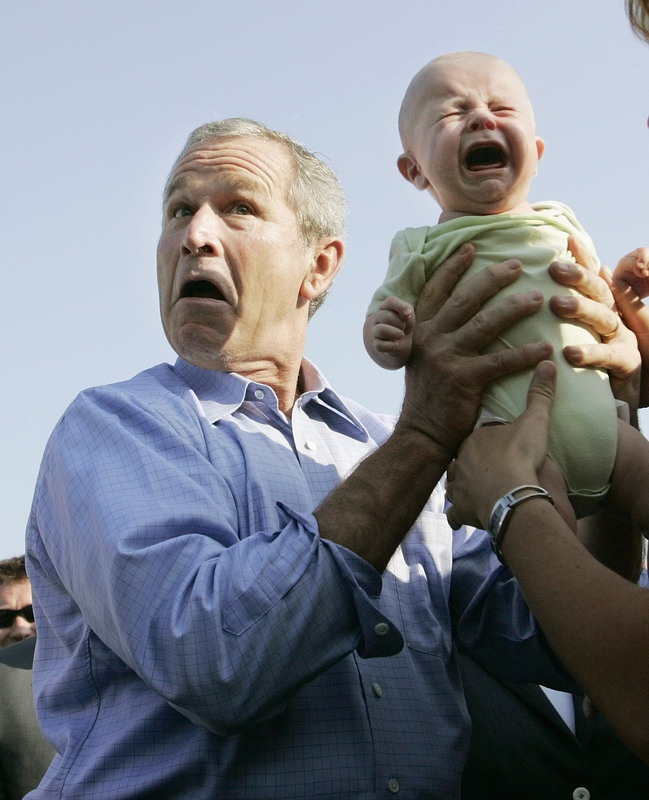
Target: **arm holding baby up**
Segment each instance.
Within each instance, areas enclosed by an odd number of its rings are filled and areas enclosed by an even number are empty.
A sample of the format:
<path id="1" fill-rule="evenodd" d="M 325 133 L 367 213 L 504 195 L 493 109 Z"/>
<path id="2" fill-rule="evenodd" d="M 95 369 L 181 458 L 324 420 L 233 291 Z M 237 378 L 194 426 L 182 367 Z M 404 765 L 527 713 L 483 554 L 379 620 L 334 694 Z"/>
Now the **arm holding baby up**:
<path id="1" fill-rule="evenodd" d="M 500 546 L 508 564 L 520 583 L 530 606 L 554 649 L 581 686 L 628 746 L 642 759 L 649 762 L 649 732 L 645 720 L 649 707 L 649 640 L 646 635 L 649 618 L 649 593 L 600 564 L 582 545 L 561 518 L 555 507 L 542 497 L 535 497 L 517 506 L 511 516 Z M 549 361 L 537 367 L 531 386 L 527 411 L 507 428 L 498 426 L 478 429 L 462 445 L 457 459 L 449 469 L 448 491 L 453 504 L 449 517 L 453 525 L 466 522 L 488 527 L 495 502 L 514 487 L 525 483 L 538 484 L 540 470 L 546 458 L 549 415 L 555 391 L 556 368 Z"/>
<path id="2" fill-rule="evenodd" d="M 590 553 L 565 523 L 554 506 L 540 496 L 519 504 L 511 515 L 500 544 L 504 557 L 524 590 L 527 599 L 555 651 L 627 745 L 649 764 L 649 731 L 644 721 L 649 705 L 649 641 L 645 635 L 649 621 L 649 593 L 614 571 L 630 576 L 634 572 L 633 539 L 629 526 L 602 513 L 584 522 L 593 535 L 588 544 Z M 469 523 L 488 528 L 496 500 L 523 483 L 539 484 L 546 456 L 549 415 L 555 391 L 556 368 L 546 361 L 534 373 L 526 412 L 507 428 L 497 426 L 478 429 L 463 443 L 456 461 L 450 466 L 448 490 L 453 506 L 448 515 L 452 524 Z M 636 336 L 646 365 L 649 361 L 649 309 L 641 303 L 642 283 L 630 284 L 638 275 L 643 250 L 623 258 L 611 279 L 605 271 L 600 276 L 577 264 L 555 263 L 550 270 L 556 280 L 579 290 L 579 298 L 553 298 L 552 305 L 558 316 L 577 319 L 593 327 L 604 338 L 601 344 L 566 348 L 564 355 L 575 365 L 609 369 L 617 396 L 627 397 L 636 408 L 640 369 Z M 616 483 L 626 482 L 640 498 L 648 496 L 638 484 L 648 479 L 639 472 L 617 477 Z M 639 433 L 626 425 L 625 435 L 640 437 Z M 625 324 L 619 324 L 613 296 Z M 621 438 L 622 449 L 635 445 Z"/>

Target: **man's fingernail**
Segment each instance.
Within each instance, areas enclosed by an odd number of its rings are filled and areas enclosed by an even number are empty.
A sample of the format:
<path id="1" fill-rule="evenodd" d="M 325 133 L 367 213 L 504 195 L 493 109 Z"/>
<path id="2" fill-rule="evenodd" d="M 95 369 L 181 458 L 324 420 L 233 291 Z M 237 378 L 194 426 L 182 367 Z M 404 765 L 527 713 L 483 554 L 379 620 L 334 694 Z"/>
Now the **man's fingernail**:
<path id="1" fill-rule="evenodd" d="M 551 361 L 542 361 L 538 366 L 538 376 L 545 379 L 552 377 L 554 368 Z"/>

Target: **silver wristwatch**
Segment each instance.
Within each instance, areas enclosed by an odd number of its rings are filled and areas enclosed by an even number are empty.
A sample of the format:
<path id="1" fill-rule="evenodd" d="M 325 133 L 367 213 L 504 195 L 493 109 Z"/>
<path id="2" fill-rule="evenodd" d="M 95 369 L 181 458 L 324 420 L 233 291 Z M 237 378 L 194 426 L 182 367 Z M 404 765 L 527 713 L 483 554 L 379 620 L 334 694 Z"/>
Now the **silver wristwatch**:
<path id="1" fill-rule="evenodd" d="M 554 505 L 554 501 L 550 494 L 540 486 L 532 485 L 522 485 L 515 488 L 500 498 L 495 504 L 491 512 L 488 529 L 493 550 L 501 562 L 505 563 L 501 550 L 502 541 L 513 510 L 518 505 L 532 498 L 540 497 L 549 501 Z"/>

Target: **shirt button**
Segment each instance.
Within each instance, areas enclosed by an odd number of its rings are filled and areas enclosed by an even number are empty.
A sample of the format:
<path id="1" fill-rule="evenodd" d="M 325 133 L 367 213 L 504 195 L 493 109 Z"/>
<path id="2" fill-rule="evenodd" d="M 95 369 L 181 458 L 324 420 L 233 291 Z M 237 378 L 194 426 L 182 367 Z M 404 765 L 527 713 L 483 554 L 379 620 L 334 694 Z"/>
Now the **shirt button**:
<path id="1" fill-rule="evenodd" d="M 392 778 L 388 780 L 388 788 L 391 793 L 395 794 L 399 792 L 400 788 L 398 780 L 396 778 Z"/>
<path id="2" fill-rule="evenodd" d="M 305 442 L 304 446 L 306 450 L 311 451 L 316 451 L 317 449 L 317 445 L 314 441 L 309 440 Z"/>
<path id="3" fill-rule="evenodd" d="M 375 633 L 379 636 L 384 636 L 389 633 L 390 629 L 389 625 L 384 622 L 379 622 L 375 627 Z"/>
<path id="4" fill-rule="evenodd" d="M 372 688 L 375 695 L 379 698 L 383 696 L 383 690 L 379 683 L 375 681 L 372 685 Z"/>
<path id="5" fill-rule="evenodd" d="M 265 397 L 265 395 L 264 391 L 260 389 L 257 389 L 254 391 L 254 395 L 256 399 L 261 400 Z"/>
<path id="6" fill-rule="evenodd" d="M 573 792 L 572 796 L 574 800 L 590 800 L 591 796 L 589 790 L 583 787 L 577 787 Z"/>

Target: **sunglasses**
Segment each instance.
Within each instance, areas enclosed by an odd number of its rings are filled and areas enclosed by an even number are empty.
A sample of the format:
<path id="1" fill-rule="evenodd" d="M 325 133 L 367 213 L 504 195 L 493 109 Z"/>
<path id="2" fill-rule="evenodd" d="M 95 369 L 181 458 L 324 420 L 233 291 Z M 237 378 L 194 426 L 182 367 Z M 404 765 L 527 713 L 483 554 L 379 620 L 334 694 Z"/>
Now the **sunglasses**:
<path id="1" fill-rule="evenodd" d="M 20 609 L 0 609 L 0 629 L 12 627 L 17 616 L 22 616 L 29 624 L 34 622 L 33 606 L 31 604 Z"/>

